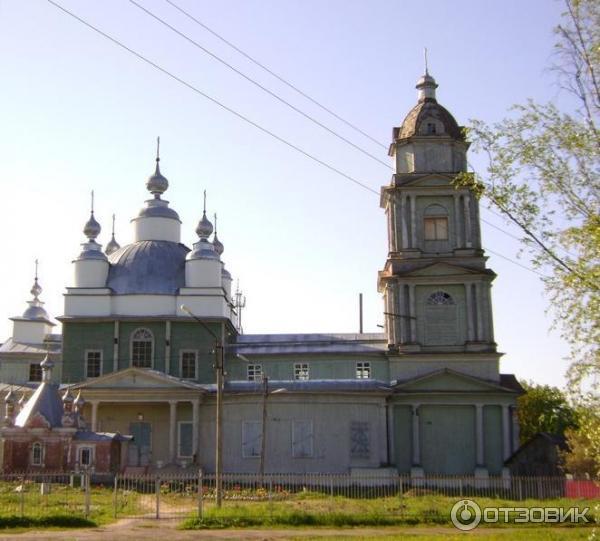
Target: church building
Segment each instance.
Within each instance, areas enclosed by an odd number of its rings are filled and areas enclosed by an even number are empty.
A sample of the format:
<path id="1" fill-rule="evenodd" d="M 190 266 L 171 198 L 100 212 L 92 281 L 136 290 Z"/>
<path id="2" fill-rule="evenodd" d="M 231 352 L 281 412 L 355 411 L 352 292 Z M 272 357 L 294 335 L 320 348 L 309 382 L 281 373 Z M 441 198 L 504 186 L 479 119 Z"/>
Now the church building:
<path id="1" fill-rule="evenodd" d="M 222 454 L 224 472 L 310 473 L 395 472 L 414 475 L 443 474 L 486 476 L 503 474 L 504 462 L 518 446 L 518 429 L 514 414 L 517 395 L 524 392 L 513 375 L 499 373 L 500 354 L 494 341 L 491 287 L 496 274 L 488 266 L 481 240 L 478 198 L 466 188 L 455 188 L 453 178 L 467 169 L 468 142 L 453 116 L 436 101 L 436 81 L 427 73 L 417 81 L 418 101 L 399 127 L 394 128 L 389 153 L 396 167 L 390 183 L 381 188 L 381 205 L 388 220 L 388 254 L 376 284 L 383 298 L 384 333 L 243 334 L 230 274 L 223 260 L 224 246 L 206 212 L 206 202 L 195 230 L 199 240 L 190 248 L 181 243 L 181 220 L 164 196 L 170 184 L 161 171 L 157 154 L 155 171 L 145 184 L 151 195 L 132 222 L 134 242 L 120 248 L 113 234 L 104 251 L 98 241 L 101 229 L 93 211 L 83 230 L 85 238 L 66 289 L 61 335 L 52 334 L 53 323 L 40 302 L 41 289 L 36 277 L 29 306 L 22 316 L 13 318 L 14 333 L 0 348 L 0 382 L 12 393 L 31 394 L 41 377 L 40 361 L 47 353 L 55 364 L 54 379 L 71 393 L 86 397 L 81 410 L 92 432 L 131 435 L 123 468 L 142 469 L 199 467 L 214 472 L 218 376 L 224 375 L 222 399 Z"/>

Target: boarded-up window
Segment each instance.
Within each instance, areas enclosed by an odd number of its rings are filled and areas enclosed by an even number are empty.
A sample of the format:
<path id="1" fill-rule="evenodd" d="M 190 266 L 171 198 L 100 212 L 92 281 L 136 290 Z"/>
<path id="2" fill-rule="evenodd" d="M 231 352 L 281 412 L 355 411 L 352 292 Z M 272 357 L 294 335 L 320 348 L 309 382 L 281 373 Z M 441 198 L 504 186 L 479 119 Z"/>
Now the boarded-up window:
<path id="1" fill-rule="evenodd" d="M 370 452 L 370 437 L 369 422 L 351 422 L 350 429 L 350 449 L 351 457 L 356 458 L 369 458 Z"/>
<path id="2" fill-rule="evenodd" d="M 424 309 L 425 319 L 425 345 L 452 345 L 457 343 L 458 337 L 458 320 L 457 307 L 455 302 L 451 295 L 444 291 L 439 290 L 433 293 L 427 298 Z"/>
<path id="3" fill-rule="evenodd" d="M 192 422 L 178 422 L 178 456 L 184 458 L 188 457 L 192 457 L 193 453 L 193 426 Z"/>
<path id="4" fill-rule="evenodd" d="M 249 458 L 260 457 L 262 441 L 262 427 L 260 421 L 244 421 L 242 424 L 242 454 L 244 458 Z"/>
<path id="5" fill-rule="evenodd" d="M 313 424 L 311 420 L 294 420 L 292 426 L 292 456 L 295 458 L 307 458 L 313 456 L 313 446 L 314 442 L 313 429 Z"/>

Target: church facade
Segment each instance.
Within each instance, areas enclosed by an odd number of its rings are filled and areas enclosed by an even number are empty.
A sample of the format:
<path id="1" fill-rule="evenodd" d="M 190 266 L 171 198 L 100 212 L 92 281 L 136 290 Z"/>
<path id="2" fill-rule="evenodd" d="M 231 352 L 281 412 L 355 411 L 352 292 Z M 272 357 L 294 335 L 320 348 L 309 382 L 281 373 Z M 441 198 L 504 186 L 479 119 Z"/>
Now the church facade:
<path id="1" fill-rule="evenodd" d="M 514 376 L 499 373 L 500 354 L 494 340 L 490 286 L 496 275 L 488 267 L 481 242 L 478 201 L 469 190 L 452 186 L 455 175 L 466 170 L 468 143 L 452 115 L 436 101 L 436 82 L 427 72 L 418 82 L 418 103 L 394 131 L 390 151 L 397 172 L 381 191 L 381 205 L 387 217 L 389 247 L 386 261 L 377 279 L 384 302 L 385 332 L 369 334 L 246 334 L 241 331 L 230 275 L 223 262 L 224 248 L 205 210 L 196 228 L 198 240 L 190 249 L 181 243 L 181 220 L 163 196 L 169 185 L 156 161 L 156 170 L 145 185 L 152 196 L 132 222 L 135 242 L 120 248 L 113 235 L 104 252 L 97 240 L 101 230 L 93 212 L 84 228 L 85 242 L 73 263 L 74 276 L 66 291 L 61 336 L 52 334 L 51 321 L 39 298 L 41 290 L 36 278 L 29 307 L 22 317 L 14 318 L 14 334 L 0 348 L 0 382 L 27 395 L 34 389 L 40 360 L 47 353 L 55 361 L 55 381 L 86 398 L 82 413 L 92 432 L 132 434 L 124 462 L 132 469 L 201 467 L 214 472 L 217 385 L 215 365 L 224 367 L 222 428 L 223 470 L 230 472 L 270 472 L 327 472 L 380 471 L 422 474 L 501 475 L 505 461 L 518 445 L 518 428 L 514 414 L 516 398 L 522 391 Z"/>

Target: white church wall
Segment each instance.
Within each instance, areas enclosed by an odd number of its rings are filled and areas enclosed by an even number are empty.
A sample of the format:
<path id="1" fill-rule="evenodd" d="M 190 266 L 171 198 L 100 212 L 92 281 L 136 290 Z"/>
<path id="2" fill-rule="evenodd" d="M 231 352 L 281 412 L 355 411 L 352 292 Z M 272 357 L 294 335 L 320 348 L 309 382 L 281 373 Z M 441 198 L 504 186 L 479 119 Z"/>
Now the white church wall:
<path id="1" fill-rule="evenodd" d="M 74 263 L 74 286 L 81 288 L 92 288 L 103 287 L 105 286 L 108 275 L 109 266 L 107 261 L 96 259 L 90 259 L 86 260 L 76 260 Z"/>
<path id="2" fill-rule="evenodd" d="M 158 240 L 180 243 L 180 235 L 181 225 L 179 221 L 171 218 L 157 217 L 145 217 L 132 220 L 134 227 L 134 241 Z"/>
<path id="3" fill-rule="evenodd" d="M 175 303 L 176 297 L 169 295 L 151 295 L 139 294 L 137 295 L 114 295 L 111 297 L 112 301 L 112 314 L 127 316 L 148 316 L 171 315 L 175 314 Z"/>
<path id="4" fill-rule="evenodd" d="M 18 342 L 33 344 L 42 344 L 44 340 L 44 337 L 52 331 L 52 327 L 40 321 L 35 321 L 17 320 L 13 322 L 13 339 Z"/>
<path id="5" fill-rule="evenodd" d="M 65 297 L 65 316 L 107 316 L 111 314 L 111 298 L 109 294 L 86 294 L 82 292 L 77 294 L 68 293 Z"/>

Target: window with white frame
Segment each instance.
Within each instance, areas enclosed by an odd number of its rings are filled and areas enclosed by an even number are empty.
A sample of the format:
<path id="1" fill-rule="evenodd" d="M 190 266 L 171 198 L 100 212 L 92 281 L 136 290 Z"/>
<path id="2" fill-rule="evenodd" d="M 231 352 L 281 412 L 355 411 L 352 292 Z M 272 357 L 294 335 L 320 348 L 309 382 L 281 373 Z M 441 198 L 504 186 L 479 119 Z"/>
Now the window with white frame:
<path id="1" fill-rule="evenodd" d="M 142 368 L 152 368 L 153 350 L 153 335 L 150 330 L 141 328 L 143 329 L 138 329 L 132 334 L 131 343 L 131 352 L 132 366 Z"/>
<path id="2" fill-rule="evenodd" d="M 309 380 L 309 367 L 308 363 L 294 363 L 294 380 Z"/>
<path id="3" fill-rule="evenodd" d="M 350 425 L 350 453 L 352 458 L 369 458 L 370 452 L 370 437 L 369 422 L 361 422 L 353 421 Z"/>
<path id="4" fill-rule="evenodd" d="M 261 364 L 248 364 L 247 367 L 247 377 L 248 381 L 261 381 L 263 373 Z"/>
<path id="5" fill-rule="evenodd" d="M 42 379 L 42 370 L 40 364 L 41 363 L 31 363 L 29 366 L 29 381 L 32 382 L 40 382 Z"/>
<path id="6" fill-rule="evenodd" d="M 292 456 L 295 458 L 309 458 L 313 456 L 314 440 L 312 420 L 294 420 L 292 423 Z"/>
<path id="7" fill-rule="evenodd" d="M 242 424 L 242 456 L 245 458 L 255 458 L 260 457 L 262 442 L 262 423 L 259 421 L 244 421 Z"/>
<path id="8" fill-rule="evenodd" d="M 86 350 L 85 355 L 85 362 L 86 378 L 95 378 L 100 376 L 102 372 L 102 350 Z"/>
<path id="9" fill-rule="evenodd" d="M 90 447 L 80 447 L 78 450 L 78 461 L 80 466 L 87 467 L 92 466 L 93 462 L 93 449 Z"/>
<path id="10" fill-rule="evenodd" d="M 43 466 L 43 457 L 44 451 L 43 446 L 40 442 L 36 442 L 32 445 L 31 452 L 31 456 L 30 461 L 32 466 Z"/>
<path id="11" fill-rule="evenodd" d="M 186 379 L 196 379 L 197 375 L 197 352 L 190 350 L 186 350 L 181 352 L 180 359 L 181 364 L 180 369 L 181 378 Z"/>
<path id="12" fill-rule="evenodd" d="M 178 457 L 183 458 L 191 458 L 193 455 L 193 423 L 188 421 L 179 421 L 178 424 Z"/>
<path id="13" fill-rule="evenodd" d="M 371 367 L 370 362 L 356 362 L 356 379 L 371 379 Z"/>

